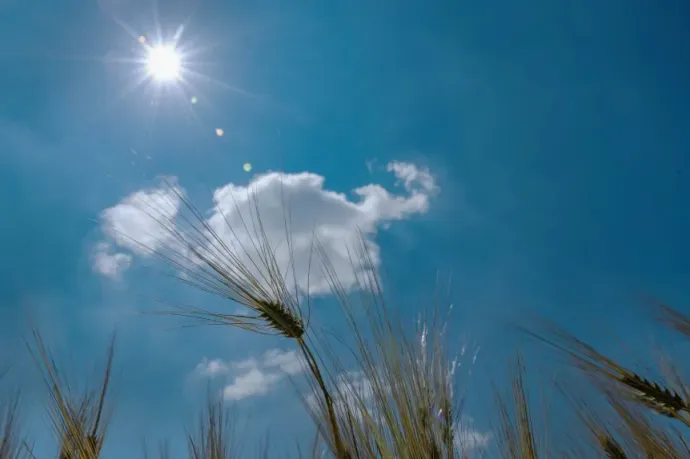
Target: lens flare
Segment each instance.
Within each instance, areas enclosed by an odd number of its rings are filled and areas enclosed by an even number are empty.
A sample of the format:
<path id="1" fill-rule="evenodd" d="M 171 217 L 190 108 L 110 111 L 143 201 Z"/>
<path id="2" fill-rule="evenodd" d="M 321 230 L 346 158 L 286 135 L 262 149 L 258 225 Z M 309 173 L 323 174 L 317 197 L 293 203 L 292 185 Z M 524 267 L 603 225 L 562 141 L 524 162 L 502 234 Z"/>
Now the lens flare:
<path id="1" fill-rule="evenodd" d="M 171 46 L 158 46 L 149 49 L 148 53 L 147 66 L 149 75 L 158 81 L 174 81 L 180 79 L 181 63 L 181 55 Z"/>

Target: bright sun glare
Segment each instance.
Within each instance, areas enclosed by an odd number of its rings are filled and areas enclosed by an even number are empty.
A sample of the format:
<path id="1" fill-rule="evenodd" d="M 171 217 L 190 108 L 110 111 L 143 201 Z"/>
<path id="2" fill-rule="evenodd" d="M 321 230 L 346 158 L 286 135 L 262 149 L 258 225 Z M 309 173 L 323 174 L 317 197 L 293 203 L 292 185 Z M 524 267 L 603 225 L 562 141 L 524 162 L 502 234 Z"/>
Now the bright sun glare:
<path id="1" fill-rule="evenodd" d="M 173 81 L 180 79 L 181 63 L 181 56 L 173 46 L 156 46 L 148 50 L 147 68 L 150 76 L 159 81 Z"/>

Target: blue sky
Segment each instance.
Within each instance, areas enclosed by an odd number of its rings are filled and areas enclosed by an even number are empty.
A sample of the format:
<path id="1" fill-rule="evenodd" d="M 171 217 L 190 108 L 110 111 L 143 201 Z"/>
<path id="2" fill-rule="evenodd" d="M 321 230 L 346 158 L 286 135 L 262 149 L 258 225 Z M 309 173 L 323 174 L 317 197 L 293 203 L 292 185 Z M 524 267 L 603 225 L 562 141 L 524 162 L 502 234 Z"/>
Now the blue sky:
<path id="1" fill-rule="evenodd" d="M 119 330 L 117 410 L 106 457 L 138 452 L 140 439 L 181 441 L 182 427 L 206 387 L 189 376 L 204 358 L 236 363 L 252 358 L 265 374 L 272 367 L 261 356 L 270 349 L 289 349 L 288 344 L 235 331 L 178 330 L 175 323 L 134 316 L 157 296 L 199 300 L 197 294 L 161 279 L 152 263 L 109 235 L 102 211 L 115 208 L 134 193 L 157 187 L 156 176 L 174 177 L 201 208 L 211 209 L 211 191 L 232 184 L 241 188 L 271 170 L 295 174 L 294 190 L 306 193 L 291 209 L 337 225 L 365 224 L 380 251 L 380 266 L 405 315 L 413 317 L 420 298 L 431 297 L 437 271 L 452 275 L 453 326 L 461 343 L 467 335 L 482 347 L 476 375 L 501 374 L 515 341 L 500 324 L 529 310 L 564 323 L 598 345 L 611 346 L 610 336 L 599 332 L 605 324 L 617 334 L 640 333 L 651 341 L 660 338 L 635 308 L 640 294 L 654 295 L 681 309 L 686 307 L 690 262 L 690 133 L 688 2 L 608 1 L 448 2 L 382 1 L 314 2 L 169 0 L 157 5 L 131 0 L 74 1 L 0 0 L 0 88 L 0 242 L 3 248 L 0 282 L 0 357 L 13 364 L 7 385 L 21 385 L 30 395 L 41 391 L 23 347 L 27 309 L 53 344 L 77 361 L 97 359 L 114 327 Z M 185 23 L 180 45 L 191 51 L 185 65 L 203 77 L 188 74 L 184 91 L 146 81 L 134 86 L 145 64 L 124 61 L 142 55 L 138 34 L 155 41 L 157 24 L 168 39 Z M 271 428 L 272 440 L 295 426 L 275 420 L 278 411 L 301 417 L 288 383 L 272 382 L 268 392 L 240 400 L 237 407 L 251 418 L 253 440 Z M 27 425 L 37 437 L 38 452 L 52 451 L 40 404 L 29 396 Z M 101 275 L 94 261 L 97 254 L 131 256 L 115 275 Z M 397 170 L 389 164 L 414 165 L 417 174 L 431 174 L 433 186 Z M 485 431 L 490 421 L 470 402 L 469 413 Z M 270 175 L 263 175 L 267 196 L 275 189 Z"/>

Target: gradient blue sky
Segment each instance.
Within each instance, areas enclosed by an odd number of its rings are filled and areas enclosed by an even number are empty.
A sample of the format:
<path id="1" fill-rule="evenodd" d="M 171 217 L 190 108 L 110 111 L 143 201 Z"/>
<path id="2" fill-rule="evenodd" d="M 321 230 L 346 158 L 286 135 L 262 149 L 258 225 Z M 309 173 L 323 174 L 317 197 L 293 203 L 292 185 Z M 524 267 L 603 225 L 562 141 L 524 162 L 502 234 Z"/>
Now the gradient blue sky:
<path id="1" fill-rule="evenodd" d="M 453 326 L 460 342 L 468 335 L 482 347 L 476 374 L 500 374 L 515 343 L 498 322 L 532 311 L 567 324 L 599 345 L 610 345 L 610 337 L 597 332 L 605 323 L 622 335 L 633 332 L 651 340 L 658 338 L 636 310 L 637 295 L 651 294 L 681 308 L 686 307 L 690 269 L 690 40 L 687 33 L 690 11 L 687 1 L 457 1 L 453 2 L 377 1 L 320 2 L 168 0 L 157 5 L 135 0 L 1 0 L 0 5 L 0 245 L 0 357 L 14 365 L 6 386 L 21 385 L 27 393 L 27 425 L 36 436 L 38 454 L 52 450 L 38 398 L 41 389 L 23 347 L 27 309 L 61 352 L 88 361 L 101 356 L 110 331 L 119 330 L 117 408 L 106 457 L 131 457 L 145 435 L 152 444 L 165 437 L 179 446 L 183 427 L 205 386 L 188 378 L 203 357 L 237 361 L 288 345 L 234 331 L 179 330 L 176 323 L 133 317 L 131 312 L 150 305 L 152 296 L 194 297 L 139 266 L 139 260 L 116 281 L 96 274 L 92 267 L 93 249 L 104 238 L 98 215 L 132 193 L 154 185 L 157 175 L 175 176 L 191 194 L 230 183 L 245 186 L 255 175 L 278 169 L 291 173 L 308 171 L 325 178 L 325 187 L 358 202 L 351 190 L 372 182 L 403 196 L 407 192 L 384 167 L 393 160 L 429 169 L 437 186 L 426 211 L 409 214 L 376 233 L 389 291 L 395 291 L 406 316 L 413 317 L 418 301 L 433 292 L 436 272 L 452 273 Z M 154 38 L 157 23 L 168 38 L 185 22 L 182 44 L 194 50 L 188 66 L 209 79 L 191 78 L 186 95 L 149 84 L 133 85 L 142 65 L 120 62 L 141 54 L 141 46 L 122 28 Z M 278 440 L 302 417 L 288 384 L 278 384 L 267 395 L 239 401 L 239 409 L 251 417 L 250 444 L 272 426 L 270 438 Z M 490 420 L 470 402 L 467 408 L 481 430 L 488 430 Z M 242 170 L 245 161 L 254 165 L 251 174 Z M 289 421 L 276 421 L 278 413 L 288 413 Z"/>

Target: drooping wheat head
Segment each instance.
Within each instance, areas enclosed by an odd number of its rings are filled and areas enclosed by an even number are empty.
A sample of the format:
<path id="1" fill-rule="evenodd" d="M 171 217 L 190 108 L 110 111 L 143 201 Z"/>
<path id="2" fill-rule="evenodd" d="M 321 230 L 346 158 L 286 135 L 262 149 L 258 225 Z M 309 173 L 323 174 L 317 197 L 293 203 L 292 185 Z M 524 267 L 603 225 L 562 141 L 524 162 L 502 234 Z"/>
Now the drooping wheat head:
<path id="1" fill-rule="evenodd" d="M 145 212 L 159 224 L 166 236 L 160 242 L 161 249 L 150 250 L 180 274 L 178 278 L 196 288 L 243 306 L 248 313 L 213 312 L 203 308 L 188 305 L 157 313 L 188 318 L 210 325 L 228 325 L 259 333 L 278 335 L 295 340 L 309 371 L 313 376 L 325 401 L 329 413 L 327 425 L 336 444 L 339 458 L 346 458 L 347 454 L 341 441 L 332 400 L 321 371 L 319 360 L 307 341 L 308 312 L 301 306 L 297 280 L 293 279 L 294 289 L 289 288 L 286 276 L 281 269 L 272 245 L 261 221 L 258 198 L 254 195 L 247 198 L 252 200 L 249 224 L 235 202 L 237 221 L 249 240 L 242 240 L 227 215 L 221 212 L 224 228 L 215 228 L 176 187 L 169 186 L 188 212 L 174 217 L 167 216 L 164 210 L 152 206 Z M 291 248 L 289 250 L 289 262 L 294 276 L 295 271 Z M 288 234 L 286 234 L 288 247 L 292 247 Z M 289 233 L 287 219 L 285 219 L 286 233 Z"/>
<path id="2" fill-rule="evenodd" d="M 642 376 L 598 352 L 594 347 L 577 338 L 568 332 L 554 325 L 549 325 L 548 332 L 541 335 L 530 330 L 524 330 L 530 335 L 564 353 L 571 358 L 572 363 L 587 375 L 591 376 L 594 383 L 599 386 L 601 390 L 608 391 L 609 384 L 614 384 L 618 392 L 660 414 L 677 420 L 690 427 L 690 403 L 683 396 L 672 389 Z"/>
<path id="3" fill-rule="evenodd" d="M 305 334 L 307 321 L 299 301 L 298 292 L 289 288 L 285 275 L 281 269 L 270 241 L 261 221 L 258 198 L 254 195 L 248 197 L 252 202 L 248 222 L 236 203 L 235 220 L 240 227 L 236 229 L 228 216 L 219 210 L 222 223 L 211 224 L 178 188 L 168 183 L 170 190 L 182 204 L 183 210 L 179 214 L 171 215 L 162 206 L 149 203 L 142 211 L 155 221 L 163 234 L 155 248 L 143 246 L 144 250 L 151 252 L 175 270 L 178 279 L 203 291 L 234 302 L 247 309 L 247 313 L 214 312 L 198 307 L 185 305 L 161 313 L 189 318 L 209 324 L 237 326 L 254 332 L 279 335 L 297 340 Z M 237 232 L 240 228 L 247 237 L 241 238 Z"/>

